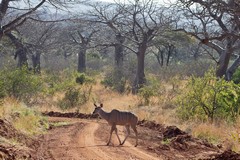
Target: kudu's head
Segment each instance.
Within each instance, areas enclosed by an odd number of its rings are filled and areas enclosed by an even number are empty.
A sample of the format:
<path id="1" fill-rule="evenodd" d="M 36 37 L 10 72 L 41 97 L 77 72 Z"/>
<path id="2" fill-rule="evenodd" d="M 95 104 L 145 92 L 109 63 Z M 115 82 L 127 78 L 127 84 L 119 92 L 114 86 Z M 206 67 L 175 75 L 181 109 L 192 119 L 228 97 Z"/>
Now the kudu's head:
<path id="1" fill-rule="evenodd" d="M 100 106 L 98 106 L 94 103 L 95 108 L 93 112 L 93 115 L 99 114 L 99 112 L 103 106 L 103 104 L 100 104 Z"/>

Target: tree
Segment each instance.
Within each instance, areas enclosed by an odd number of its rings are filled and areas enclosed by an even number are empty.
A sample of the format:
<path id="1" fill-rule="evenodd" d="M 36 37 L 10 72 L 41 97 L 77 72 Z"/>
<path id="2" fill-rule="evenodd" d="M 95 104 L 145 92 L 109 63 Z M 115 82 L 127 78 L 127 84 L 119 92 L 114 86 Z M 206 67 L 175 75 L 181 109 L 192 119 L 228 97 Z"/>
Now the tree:
<path id="1" fill-rule="evenodd" d="M 159 64 L 162 68 L 164 65 L 164 61 L 165 63 L 165 65 L 168 66 L 170 62 L 170 59 L 174 57 L 174 53 L 178 54 L 178 57 L 184 57 L 177 51 L 180 50 L 182 47 L 186 51 L 188 47 L 193 45 L 193 42 L 191 42 L 190 36 L 189 36 L 183 32 L 167 31 L 158 36 L 154 39 L 152 43 L 153 43 L 154 49 L 151 49 L 154 51 L 152 51 L 155 56 L 156 57 Z M 158 49 L 157 50 L 157 51 L 154 50 Z M 177 54 L 175 57 L 176 58 Z"/>
<path id="2" fill-rule="evenodd" d="M 147 52 L 147 50 L 155 36 L 161 31 L 165 30 L 169 25 L 171 21 L 170 14 L 164 14 L 165 9 L 160 7 L 154 0 L 140 1 L 137 0 L 133 1 L 122 2 L 119 1 L 115 3 L 102 6 L 98 4 L 93 6 L 94 10 L 90 15 L 92 21 L 97 22 L 104 24 L 110 28 L 115 34 L 115 38 L 114 42 L 110 43 L 109 46 L 114 46 L 115 50 L 115 64 L 118 75 L 121 75 L 123 63 L 123 58 L 124 54 L 123 52 L 125 47 L 137 55 L 137 70 L 134 82 L 132 91 L 134 94 L 138 92 L 138 89 L 142 87 L 146 82 L 144 70 L 144 65 L 145 55 Z M 122 78 L 119 76 L 118 80 Z"/>
<path id="3" fill-rule="evenodd" d="M 128 50 L 129 49 L 136 54 L 137 58 L 137 69 L 135 79 L 133 84 L 132 93 L 136 94 L 141 87 L 146 83 L 145 73 L 144 70 L 145 66 L 144 65 L 145 57 L 148 48 L 151 44 L 152 40 L 159 34 L 165 30 L 169 27 L 172 20 L 169 14 L 164 14 L 165 8 L 158 6 L 153 0 L 141 1 L 135 0 L 137 1 L 131 2 L 130 1 L 126 4 L 118 3 L 118 7 L 121 8 L 124 19 L 121 22 L 124 26 L 125 33 L 124 34 L 127 39 L 131 42 L 131 46 L 128 46 Z"/>
<path id="4" fill-rule="evenodd" d="M 18 8 L 14 5 L 17 3 L 12 3 L 12 0 L 1 0 L 0 7 L 0 26 L 1 24 L 0 33 L 0 40 L 1 40 L 4 34 L 9 33 L 16 28 L 24 23 L 31 15 L 33 13 L 39 8 L 47 1 L 45 0 L 41 0 L 40 3 L 37 4 L 33 2 L 28 1 L 29 5 L 29 8 Z M 30 6 L 34 6 L 35 7 L 30 7 Z"/>
<path id="5" fill-rule="evenodd" d="M 193 36 L 200 41 L 200 43 L 215 50 L 218 54 L 218 59 L 217 63 L 216 76 L 221 77 L 225 76 L 226 80 L 230 80 L 233 74 L 237 68 L 240 64 L 240 57 L 238 52 L 240 45 L 239 37 L 240 25 L 240 18 L 239 14 L 240 8 L 240 2 L 233 0 L 210 0 L 212 1 L 204 0 L 178 0 L 177 7 L 178 13 L 182 13 L 182 20 L 179 25 L 181 29 L 178 30 L 184 31 L 189 34 Z M 235 58 L 233 57 L 237 57 L 232 64 L 230 62 L 231 58 Z"/>
<path id="6" fill-rule="evenodd" d="M 10 32 L 5 34 L 7 35 L 5 36 L 9 37 L 9 38 L 15 46 L 16 50 L 15 52 L 14 59 L 18 59 L 18 63 L 17 66 L 21 68 L 25 66 L 26 67 L 28 67 L 28 64 L 27 59 L 28 61 L 27 54 L 28 50 L 26 46 L 20 41 L 22 40 L 18 38 L 12 33 Z"/>
<path id="7" fill-rule="evenodd" d="M 75 31 L 70 32 L 70 36 L 72 37 L 74 43 L 78 45 L 79 46 L 78 59 L 78 72 L 85 72 L 86 70 L 86 55 L 87 49 L 89 49 L 91 47 L 90 44 L 92 37 L 97 31 L 94 27 L 96 26 L 91 26 L 91 24 L 86 22 L 84 22 L 86 23 L 79 26 L 76 27 L 78 28 L 73 30 Z"/>
<path id="8" fill-rule="evenodd" d="M 125 40 L 124 29 L 120 22 L 122 21 L 121 18 L 123 10 L 114 3 L 110 4 L 102 3 L 95 3 L 91 4 L 87 4 L 93 9 L 87 14 L 83 13 L 89 21 L 102 24 L 103 26 L 107 26 L 113 33 L 114 34 L 113 36 L 114 38 L 110 40 L 106 38 L 104 42 L 96 44 L 99 46 L 112 47 L 114 47 L 114 64 L 113 79 L 113 83 L 115 84 L 119 84 L 119 80 L 120 81 L 125 78 L 124 77 L 123 69 L 124 61 L 124 55 L 125 55 L 124 51 L 125 47 L 124 44 Z M 122 89 L 116 89 L 121 92 L 122 92 Z M 121 88 L 123 87 L 117 86 L 115 87 L 117 88 Z"/>
<path id="9" fill-rule="evenodd" d="M 23 42 L 22 42 L 27 48 L 29 52 L 28 51 L 29 54 L 27 55 L 31 56 L 33 71 L 36 73 L 40 73 L 41 69 L 41 56 L 49 52 L 50 52 L 54 45 L 55 48 L 57 43 L 56 32 L 60 31 L 59 30 L 58 28 L 59 24 L 58 25 L 54 22 L 45 22 L 33 21 L 31 20 L 26 22 L 22 26 L 18 27 L 18 30 L 23 38 Z"/>
<path id="10" fill-rule="evenodd" d="M 22 38 L 17 29 L 22 25 L 28 21 L 31 20 L 40 21 L 44 21 L 48 18 L 49 18 L 47 14 L 51 15 L 50 14 L 49 12 L 42 12 L 47 10 L 50 11 L 50 5 L 53 10 L 52 5 L 56 10 L 61 8 L 62 9 L 67 7 L 71 2 L 65 2 L 46 0 L 42 0 L 39 2 L 28 0 L 30 1 L 21 1 L 5 0 L 1 0 L 0 7 L 0 40 L 6 35 L 12 42 L 15 46 L 16 50 L 15 54 L 15 58 L 19 57 L 18 58 L 18 66 L 27 65 L 28 56 L 27 58 L 27 52 L 29 52 L 28 46 L 27 46 L 22 42 Z M 35 60 L 39 61 L 40 59 L 39 53 L 35 55 L 37 56 L 33 57 L 32 57 L 34 61 L 34 65 L 38 66 L 38 64 Z M 48 3 L 47 6 L 43 4 Z M 19 33 L 16 36 L 15 33 Z M 41 11 L 37 11 L 41 9 Z"/>

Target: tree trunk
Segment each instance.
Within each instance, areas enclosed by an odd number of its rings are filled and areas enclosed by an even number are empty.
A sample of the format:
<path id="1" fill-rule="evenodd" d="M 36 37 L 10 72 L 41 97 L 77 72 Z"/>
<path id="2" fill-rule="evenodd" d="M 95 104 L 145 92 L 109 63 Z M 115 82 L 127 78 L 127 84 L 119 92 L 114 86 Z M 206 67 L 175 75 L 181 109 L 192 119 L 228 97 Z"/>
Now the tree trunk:
<path id="1" fill-rule="evenodd" d="M 161 67 L 163 67 L 164 61 L 164 49 L 161 49 L 159 46 L 158 51 L 156 54 L 153 54 L 156 56 L 158 63 L 160 66 Z"/>
<path id="2" fill-rule="evenodd" d="M 137 71 L 133 86 L 132 92 L 133 94 L 137 94 L 139 89 L 143 87 L 143 86 L 146 82 L 144 70 L 144 66 L 145 54 L 147 47 L 148 46 L 144 45 L 139 48 L 139 51 L 137 55 Z"/>
<path id="3" fill-rule="evenodd" d="M 21 47 L 19 48 L 18 48 L 15 54 L 15 58 L 18 58 L 18 62 L 17 66 L 20 68 L 24 67 L 24 66 L 28 68 L 28 64 L 27 59 L 28 61 L 27 56 L 27 49 L 25 47 Z"/>
<path id="4" fill-rule="evenodd" d="M 219 60 L 217 66 L 216 75 L 217 77 L 221 77 L 226 76 L 227 71 L 229 63 L 231 57 L 233 52 L 232 47 L 233 49 L 233 42 L 231 38 L 227 38 L 227 40 L 226 49 L 221 52 Z"/>
<path id="5" fill-rule="evenodd" d="M 174 45 L 170 44 L 167 46 L 168 53 L 167 51 L 167 59 L 166 66 L 168 66 L 170 61 L 170 57 L 172 56 L 174 49 L 175 48 Z"/>
<path id="6" fill-rule="evenodd" d="M 1 41 L 4 34 L 3 35 L 3 31 L 0 27 L 0 41 Z"/>
<path id="7" fill-rule="evenodd" d="M 216 76 L 218 77 L 222 77 L 226 75 L 230 59 L 231 55 L 232 55 L 232 51 L 231 50 L 227 50 L 223 52 L 220 57 L 219 61 L 217 65 Z"/>
<path id="8" fill-rule="evenodd" d="M 236 71 L 240 64 L 240 56 L 238 56 L 235 60 L 233 64 L 227 69 L 226 76 L 226 80 L 230 81 L 231 80 L 234 73 Z"/>
<path id="9" fill-rule="evenodd" d="M 116 37 L 117 44 L 116 42 L 115 47 L 115 61 L 114 74 L 114 78 L 116 82 L 114 83 L 118 83 L 124 76 L 123 71 L 123 66 L 124 52 L 123 41 L 124 43 L 125 39 L 121 34 L 117 34 Z"/>
<path id="10" fill-rule="evenodd" d="M 6 36 L 8 36 L 12 42 L 15 46 L 16 47 L 16 51 L 15 54 L 14 59 L 17 59 L 18 57 L 18 62 L 17 66 L 21 68 L 21 67 L 25 66 L 28 67 L 27 56 L 27 48 L 23 45 L 21 41 L 14 36 L 11 32 L 7 33 Z"/>
<path id="11" fill-rule="evenodd" d="M 160 64 L 162 68 L 164 64 L 164 51 L 162 51 L 160 53 L 161 61 Z"/>
<path id="12" fill-rule="evenodd" d="M 156 57 L 158 63 L 162 68 L 162 62 L 163 64 L 162 59 L 163 58 L 159 58 L 162 56 L 158 55 L 161 53 L 158 53 L 153 55 L 157 56 Z"/>
<path id="13" fill-rule="evenodd" d="M 123 67 L 124 53 L 124 49 L 123 44 L 125 40 L 125 39 L 121 34 L 117 34 L 116 37 L 117 43 L 115 45 L 115 65 L 117 68 L 121 68 Z"/>
<path id="14" fill-rule="evenodd" d="M 117 34 L 116 37 L 115 36 L 117 42 L 116 43 L 114 47 L 115 47 L 115 63 L 113 77 L 113 82 L 117 91 L 121 93 L 125 91 L 125 82 L 123 70 L 124 53 L 124 48 L 123 44 L 125 40 L 125 36 L 124 38 L 121 34 Z"/>
<path id="15" fill-rule="evenodd" d="M 86 70 L 86 47 L 82 47 L 84 48 L 81 48 L 79 53 L 78 56 L 78 72 L 83 72 L 83 74 Z"/>
<path id="16" fill-rule="evenodd" d="M 39 74 L 41 71 L 41 65 L 40 61 L 41 53 L 37 51 L 35 55 L 34 53 L 32 56 L 32 60 L 34 73 L 35 73 Z"/>

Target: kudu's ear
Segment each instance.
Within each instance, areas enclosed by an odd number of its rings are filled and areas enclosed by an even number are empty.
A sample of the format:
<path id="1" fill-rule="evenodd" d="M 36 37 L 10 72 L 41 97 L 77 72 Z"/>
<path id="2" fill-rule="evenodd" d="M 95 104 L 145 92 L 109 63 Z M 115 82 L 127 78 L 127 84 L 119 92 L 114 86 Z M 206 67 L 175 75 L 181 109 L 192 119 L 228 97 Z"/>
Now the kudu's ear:
<path id="1" fill-rule="evenodd" d="M 100 105 L 101 109 L 103 106 L 102 102 Z"/>

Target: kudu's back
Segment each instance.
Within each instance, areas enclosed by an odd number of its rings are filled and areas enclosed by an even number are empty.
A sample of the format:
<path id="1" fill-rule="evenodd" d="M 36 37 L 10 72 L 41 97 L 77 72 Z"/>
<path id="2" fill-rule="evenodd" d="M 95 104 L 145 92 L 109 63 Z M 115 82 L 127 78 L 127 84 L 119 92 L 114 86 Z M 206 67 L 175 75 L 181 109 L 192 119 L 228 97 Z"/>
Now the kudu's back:
<path id="1" fill-rule="evenodd" d="M 133 113 L 129 112 L 127 112 L 119 111 L 114 109 L 114 111 L 113 109 L 110 113 L 109 119 L 109 123 L 110 123 L 114 124 L 113 123 L 117 125 L 132 125 L 136 126 L 138 121 L 137 115 L 136 117 Z"/>

